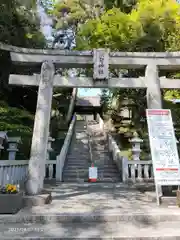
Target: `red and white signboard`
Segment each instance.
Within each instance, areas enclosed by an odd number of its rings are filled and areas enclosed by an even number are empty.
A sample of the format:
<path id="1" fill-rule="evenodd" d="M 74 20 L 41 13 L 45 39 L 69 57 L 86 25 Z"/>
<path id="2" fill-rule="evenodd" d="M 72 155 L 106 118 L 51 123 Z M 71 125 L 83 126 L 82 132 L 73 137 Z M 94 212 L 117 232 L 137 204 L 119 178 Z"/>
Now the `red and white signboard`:
<path id="1" fill-rule="evenodd" d="M 97 171 L 97 167 L 96 166 L 95 168 L 93 163 L 91 167 L 89 167 L 89 182 L 96 182 L 97 180 L 98 175 Z"/>
<path id="2" fill-rule="evenodd" d="M 153 165 L 155 181 L 157 185 L 180 185 L 180 173 L 179 158 L 177 149 L 177 145 L 175 135 L 172 119 L 171 112 L 170 110 L 160 109 L 161 110 L 155 109 L 147 109 L 146 111 L 148 127 L 150 143 Z"/>

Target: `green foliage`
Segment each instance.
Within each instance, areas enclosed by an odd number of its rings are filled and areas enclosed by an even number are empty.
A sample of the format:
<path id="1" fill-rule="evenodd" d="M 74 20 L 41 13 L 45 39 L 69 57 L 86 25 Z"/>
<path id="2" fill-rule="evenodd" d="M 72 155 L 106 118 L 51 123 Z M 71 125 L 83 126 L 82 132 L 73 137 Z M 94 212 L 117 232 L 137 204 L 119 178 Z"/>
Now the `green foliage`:
<path id="1" fill-rule="evenodd" d="M 29 159 L 29 154 L 31 142 L 34 119 L 34 116 L 32 115 L 28 112 L 24 110 L 21 110 L 17 108 L 13 108 L 9 107 L 6 103 L 2 102 L 0 102 L 0 131 L 7 131 L 9 137 L 16 136 L 20 136 L 22 139 L 22 143 L 18 146 L 19 148 L 19 152 L 17 156 L 17 159 Z M 0 156 L 3 159 L 7 159 L 7 151 L 4 151 L 4 154 Z"/>
<path id="2" fill-rule="evenodd" d="M 179 5 L 172 0 L 164 1 L 155 0 L 151 1 L 147 1 L 139 0 L 135 8 L 128 14 L 122 12 L 120 8 L 114 7 L 103 14 L 99 18 L 95 19 L 91 19 L 86 22 L 79 30 L 77 39 L 83 39 L 86 44 L 85 48 L 109 47 L 111 50 L 126 51 L 158 51 L 173 50 L 179 48 L 179 42 L 175 47 L 175 42 L 179 39 L 180 33 L 179 22 L 179 12 L 180 8 Z M 78 40 L 78 48 L 82 49 L 82 42 Z"/>
<path id="3" fill-rule="evenodd" d="M 23 2 L 23 6 L 21 2 L 22 1 L 12 0 L 7 0 L 9 1 L 2 0 L 1 3 L 0 8 L 1 12 L 0 19 L 0 28 L 1 30 L 0 41 L 10 44 L 18 46 L 30 47 L 37 47 L 44 46 L 45 42 L 44 38 L 41 32 L 39 31 L 40 27 L 40 23 L 36 13 L 36 11 L 31 11 Z"/>
<path id="4" fill-rule="evenodd" d="M 137 2 L 137 0 L 104 0 L 104 4 L 106 9 L 112 9 L 114 7 L 118 8 L 123 12 L 127 13 L 131 12 L 131 11 L 136 4 Z"/>
<path id="5" fill-rule="evenodd" d="M 45 40 L 43 35 L 40 31 L 40 22 L 36 10 L 36 5 L 34 0 L 27 1 L 15 0 L 2 0 L 0 7 L 1 14 L 0 15 L 0 41 L 12 45 L 33 48 L 43 48 L 45 45 Z M 0 86 L 0 100 L 5 100 L 8 104 L 12 104 L 12 103 L 16 106 L 20 106 L 24 107 L 22 102 L 26 102 L 27 104 L 24 105 L 29 106 L 26 99 L 24 101 L 24 96 L 32 96 L 32 99 L 30 99 L 31 104 L 35 103 L 36 100 L 36 90 L 29 88 L 23 89 L 23 87 L 19 87 L 13 88 L 8 84 L 8 80 L 11 69 L 11 63 L 9 53 L 4 51 L 0 51 L 0 62 L 1 60 L 0 69 L 0 79 L 1 77 Z M 30 107 L 30 111 L 34 110 L 35 106 Z M 32 101 L 33 98 L 35 101 Z"/>

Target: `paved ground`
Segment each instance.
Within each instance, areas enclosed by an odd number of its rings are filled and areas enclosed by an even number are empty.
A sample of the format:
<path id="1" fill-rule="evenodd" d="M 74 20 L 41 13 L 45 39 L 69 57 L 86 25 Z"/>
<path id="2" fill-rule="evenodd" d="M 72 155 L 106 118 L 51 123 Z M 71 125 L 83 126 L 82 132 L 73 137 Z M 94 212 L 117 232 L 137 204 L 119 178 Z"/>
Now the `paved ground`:
<path id="1" fill-rule="evenodd" d="M 141 213 L 145 213 L 149 214 L 154 212 L 154 214 L 159 213 L 159 214 L 169 212 L 173 214 L 180 213 L 180 209 L 175 206 L 162 206 L 158 207 L 155 202 L 153 202 L 144 194 L 130 187 L 125 186 L 121 184 L 106 183 L 98 184 L 71 184 L 61 184 L 57 186 L 51 186 L 46 185 L 46 189 L 52 192 L 53 201 L 50 205 L 38 206 L 31 209 L 26 208 L 21 210 L 16 216 L 18 216 L 26 213 L 39 214 L 61 214 L 65 213 L 70 214 L 91 214 L 96 213 L 100 214 L 112 213 L 110 214 Z"/>
<path id="2" fill-rule="evenodd" d="M 55 238 L 60 239 L 67 239 L 65 238 L 74 239 L 111 239 L 115 238 L 122 239 L 145 239 L 145 237 L 149 239 L 160 239 L 161 236 L 163 240 L 164 239 L 180 239 L 180 231 L 179 222 L 171 222 L 171 224 L 165 222 L 160 224 L 156 224 L 152 226 L 141 226 L 141 228 L 132 223 L 126 223 L 128 224 L 120 223 L 83 223 L 81 224 L 77 223 L 69 224 L 55 223 L 51 223 L 43 225 L 39 224 L 20 225 L 20 224 L 5 226 L 0 225 L 1 233 L 0 239 L 22 239 L 39 237 L 39 239 L 42 238 L 51 239 Z"/>
<path id="3" fill-rule="evenodd" d="M 77 184 L 62 184 L 51 189 L 53 197 L 52 204 L 39 207 L 34 207 L 31 209 L 23 209 L 15 216 L 0 215 L 0 239 L 19 239 L 28 237 L 32 239 L 36 236 L 49 239 L 57 238 L 58 239 L 81 239 L 112 239 L 118 237 L 118 239 L 172 239 L 180 239 L 180 209 L 176 207 L 157 207 L 155 203 L 151 202 L 145 195 L 132 189 L 123 188 L 121 184 L 102 184 L 94 186 L 80 186 Z"/>
<path id="4" fill-rule="evenodd" d="M 145 195 L 138 191 L 131 189 L 123 188 L 121 184 L 109 184 L 111 183 L 106 184 L 102 184 L 94 184 L 96 185 L 88 184 L 81 185 L 75 184 L 62 184 L 57 187 L 52 188 L 47 186 L 46 189 L 52 192 L 53 201 L 51 205 L 44 206 L 40 207 L 34 207 L 33 210 L 35 212 L 41 212 L 42 210 L 47 213 L 60 213 L 64 212 L 71 213 L 85 213 L 105 211 L 118 211 L 116 210 L 127 211 L 130 209 L 136 211 L 147 209 L 152 209 L 152 206 L 156 208 L 156 204 L 151 202 Z"/>

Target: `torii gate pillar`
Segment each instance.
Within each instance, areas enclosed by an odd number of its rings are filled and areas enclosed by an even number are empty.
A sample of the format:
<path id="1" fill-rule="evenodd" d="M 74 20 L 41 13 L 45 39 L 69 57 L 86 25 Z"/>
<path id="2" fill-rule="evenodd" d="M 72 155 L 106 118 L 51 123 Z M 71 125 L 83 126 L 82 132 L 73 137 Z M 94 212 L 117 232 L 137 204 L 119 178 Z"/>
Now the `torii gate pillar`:
<path id="1" fill-rule="evenodd" d="M 162 98 L 161 93 L 160 82 L 158 74 L 158 68 L 156 64 L 151 63 L 147 65 L 145 73 L 145 80 L 147 84 L 147 105 L 148 109 L 161 109 L 162 107 Z"/>
<path id="2" fill-rule="evenodd" d="M 162 109 L 162 100 L 160 84 L 158 73 L 158 68 L 156 64 L 151 63 L 149 64 L 148 64 L 146 68 L 145 75 L 147 86 L 147 95 L 146 93 L 147 101 L 147 108 L 150 109 Z M 162 187 L 158 185 L 159 186 L 156 186 L 158 193 L 159 196 L 162 196 Z"/>
<path id="3" fill-rule="evenodd" d="M 47 150 L 47 146 L 49 130 L 50 117 L 52 101 L 53 89 L 53 83 L 55 72 L 55 68 L 53 63 L 49 61 L 42 62 L 40 81 L 38 93 L 37 105 L 36 110 L 33 133 L 31 149 L 31 154 L 29 162 L 28 171 L 28 177 L 25 185 L 26 189 L 26 195 L 36 195 L 40 193 L 43 187 L 43 183 L 45 174 L 45 165 Z"/>

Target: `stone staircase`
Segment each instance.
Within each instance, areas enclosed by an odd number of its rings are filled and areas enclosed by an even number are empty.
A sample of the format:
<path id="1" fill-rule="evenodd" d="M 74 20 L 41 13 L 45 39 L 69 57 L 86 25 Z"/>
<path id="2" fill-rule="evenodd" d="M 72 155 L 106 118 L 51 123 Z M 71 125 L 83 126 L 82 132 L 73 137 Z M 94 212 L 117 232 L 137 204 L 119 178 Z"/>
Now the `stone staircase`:
<path id="1" fill-rule="evenodd" d="M 63 172 L 63 181 L 66 182 L 74 182 L 84 180 L 84 181 L 88 181 L 88 169 L 90 165 L 90 156 L 89 151 L 88 138 L 86 126 L 86 121 L 84 120 L 80 120 L 76 122 L 75 130 L 74 134 L 69 151 L 65 164 Z"/>
<path id="2" fill-rule="evenodd" d="M 80 120 L 76 122 L 75 131 L 70 148 L 66 161 L 65 166 L 63 172 L 63 181 L 65 182 L 88 181 L 88 169 L 93 161 L 98 168 L 98 182 L 121 182 L 121 175 L 118 170 L 109 153 L 108 148 L 108 144 L 107 139 L 102 131 L 100 130 L 99 125 L 96 121 L 92 120 L 88 120 L 86 125 L 86 120 Z M 89 141 L 88 134 L 90 135 L 90 141 L 91 151 L 88 142 Z M 91 160 L 91 154 L 92 156 L 92 162 Z"/>
<path id="3" fill-rule="evenodd" d="M 93 161 L 98 168 L 98 182 L 121 182 L 121 174 L 118 170 L 117 167 L 113 161 L 111 156 L 108 150 L 108 145 L 107 136 L 102 131 L 99 127 L 99 125 L 96 121 L 92 120 L 94 121 L 88 121 L 88 130 L 91 137 L 91 145 L 92 157 Z"/>

